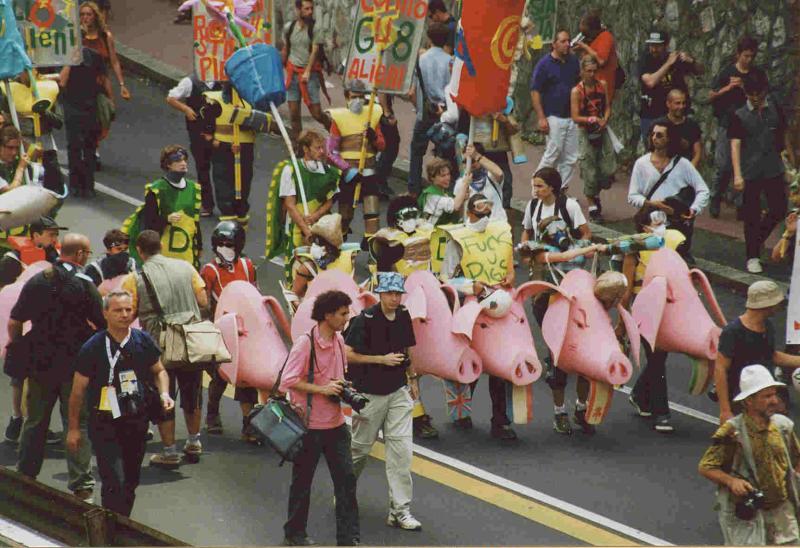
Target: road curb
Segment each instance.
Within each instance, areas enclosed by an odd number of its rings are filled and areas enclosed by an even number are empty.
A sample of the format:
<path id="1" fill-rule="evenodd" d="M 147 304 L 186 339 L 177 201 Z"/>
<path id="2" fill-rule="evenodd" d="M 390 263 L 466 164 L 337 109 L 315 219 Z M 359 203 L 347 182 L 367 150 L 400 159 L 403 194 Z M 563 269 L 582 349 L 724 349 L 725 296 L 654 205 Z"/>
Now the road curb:
<path id="1" fill-rule="evenodd" d="M 186 75 L 182 71 L 155 58 L 141 51 L 116 42 L 116 49 L 122 65 L 127 70 L 133 73 L 168 86 L 173 86 Z M 775 281 L 767 277 L 751 274 L 726 265 L 698 258 L 697 267 L 705 272 L 711 282 L 719 284 L 739 293 L 746 293 L 748 286 L 756 281 L 765 280 Z M 593 239 L 602 243 L 625 235 L 625 234 L 601 225 L 589 223 L 593 235 Z M 392 171 L 392 176 L 400 181 L 407 181 L 409 174 L 409 162 L 405 160 L 397 160 L 394 165 Z M 527 202 L 519 199 L 512 199 L 512 208 L 520 212 L 524 212 Z M 788 292 L 789 284 L 784 282 L 776 281 L 784 292 Z M 398 185 L 393 185 L 397 190 L 404 191 L 404 186 Z"/>

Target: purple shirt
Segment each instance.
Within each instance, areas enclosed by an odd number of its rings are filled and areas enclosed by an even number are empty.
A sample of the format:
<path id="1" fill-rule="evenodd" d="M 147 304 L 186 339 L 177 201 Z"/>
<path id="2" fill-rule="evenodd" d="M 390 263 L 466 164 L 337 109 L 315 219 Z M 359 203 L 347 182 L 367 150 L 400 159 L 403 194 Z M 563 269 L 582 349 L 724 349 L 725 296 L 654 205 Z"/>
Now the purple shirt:
<path id="1" fill-rule="evenodd" d="M 530 89 L 540 93 L 545 116 L 555 116 L 561 118 L 571 118 L 570 105 L 570 94 L 573 87 L 579 82 L 580 72 L 579 62 L 575 55 L 569 53 L 565 61 L 560 61 L 553 57 L 551 52 L 538 61 L 533 72 L 530 83 Z"/>

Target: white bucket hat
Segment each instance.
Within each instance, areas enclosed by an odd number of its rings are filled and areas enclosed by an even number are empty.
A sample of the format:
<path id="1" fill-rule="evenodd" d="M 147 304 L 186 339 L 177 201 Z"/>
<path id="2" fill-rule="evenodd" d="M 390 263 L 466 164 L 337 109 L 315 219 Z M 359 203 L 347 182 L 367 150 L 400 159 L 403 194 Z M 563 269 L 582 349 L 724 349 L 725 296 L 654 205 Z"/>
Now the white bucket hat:
<path id="1" fill-rule="evenodd" d="M 749 285 L 747 295 L 746 308 L 751 309 L 761 309 L 766 308 L 780 304 L 785 298 L 784 293 L 775 282 L 768 280 L 761 280 Z"/>
<path id="2" fill-rule="evenodd" d="M 775 381 L 773 377 L 765 366 L 758 364 L 746 366 L 742 369 L 740 377 L 740 386 L 741 392 L 733 398 L 733 401 L 741 401 L 753 395 L 766 388 L 781 386 L 786 386 L 781 382 Z"/>

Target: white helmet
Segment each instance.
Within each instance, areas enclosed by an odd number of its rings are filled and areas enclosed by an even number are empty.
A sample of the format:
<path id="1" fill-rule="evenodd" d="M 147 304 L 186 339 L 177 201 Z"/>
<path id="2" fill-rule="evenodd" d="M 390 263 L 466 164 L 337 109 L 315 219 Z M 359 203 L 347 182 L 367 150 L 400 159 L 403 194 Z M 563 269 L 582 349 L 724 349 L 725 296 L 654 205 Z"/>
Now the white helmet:
<path id="1" fill-rule="evenodd" d="M 494 318 L 499 318 L 505 316 L 512 306 L 512 298 L 509 292 L 501 289 L 499 289 L 494 291 L 487 297 L 480 302 L 481 307 L 485 310 L 487 315 Z"/>

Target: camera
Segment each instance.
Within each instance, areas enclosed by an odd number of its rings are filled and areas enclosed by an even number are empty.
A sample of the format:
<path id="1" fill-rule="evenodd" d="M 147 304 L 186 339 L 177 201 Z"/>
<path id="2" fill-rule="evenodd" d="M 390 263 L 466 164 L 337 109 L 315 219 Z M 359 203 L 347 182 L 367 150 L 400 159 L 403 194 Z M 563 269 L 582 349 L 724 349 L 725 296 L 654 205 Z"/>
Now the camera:
<path id="1" fill-rule="evenodd" d="M 738 519 L 746 521 L 749 521 L 755 518 L 757 511 L 763 508 L 765 498 L 764 493 L 760 490 L 751 491 L 742 501 L 735 503 L 735 514 Z"/>
<path id="2" fill-rule="evenodd" d="M 342 385 L 342 390 L 339 396 L 330 396 L 335 402 L 340 400 L 349 405 L 355 412 L 360 412 L 370 400 L 364 395 L 353 388 L 352 382 L 346 381 Z"/>
<path id="3" fill-rule="evenodd" d="M 121 393 L 117 396 L 120 413 L 122 417 L 136 417 L 145 413 L 145 407 L 143 399 L 140 394 L 138 392 L 131 394 Z"/>

